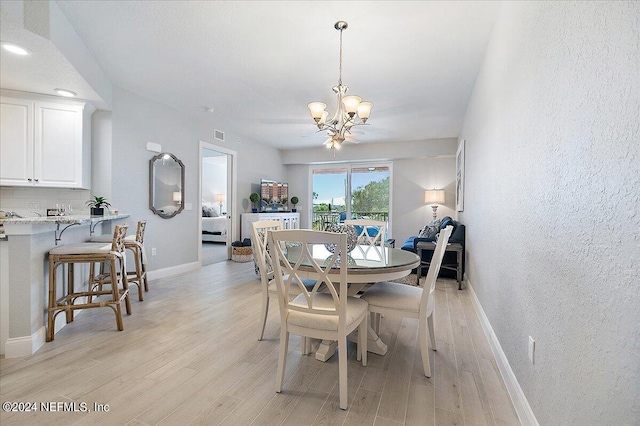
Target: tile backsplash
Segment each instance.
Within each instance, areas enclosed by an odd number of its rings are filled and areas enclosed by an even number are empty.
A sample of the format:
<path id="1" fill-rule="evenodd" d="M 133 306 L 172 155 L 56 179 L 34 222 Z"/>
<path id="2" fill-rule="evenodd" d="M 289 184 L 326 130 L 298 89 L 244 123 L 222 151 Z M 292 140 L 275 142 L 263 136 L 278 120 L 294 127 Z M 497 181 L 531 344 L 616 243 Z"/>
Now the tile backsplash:
<path id="1" fill-rule="evenodd" d="M 27 216 L 31 213 L 36 212 L 45 216 L 47 209 L 56 208 L 56 204 L 71 205 L 74 213 L 87 213 L 88 215 L 89 210 L 85 203 L 89 200 L 91 195 L 89 190 L 77 189 L 37 188 L 9 187 L 0 187 L 0 210 L 5 211 L 14 211 L 23 216 Z"/>

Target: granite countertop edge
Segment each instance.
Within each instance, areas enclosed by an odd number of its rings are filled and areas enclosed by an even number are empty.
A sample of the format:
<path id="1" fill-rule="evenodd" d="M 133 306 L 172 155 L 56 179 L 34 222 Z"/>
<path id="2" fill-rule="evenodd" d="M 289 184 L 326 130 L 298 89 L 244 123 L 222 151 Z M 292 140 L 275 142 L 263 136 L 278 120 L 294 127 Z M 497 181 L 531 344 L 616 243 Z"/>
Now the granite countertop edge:
<path id="1" fill-rule="evenodd" d="M 6 225 L 19 224 L 23 225 L 54 224 L 93 223 L 106 220 L 116 220 L 129 217 L 129 214 L 108 214 L 110 215 L 99 216 L 79 215 L 39 217 L 13 218 L 0 218 L 0 224 Z"/>

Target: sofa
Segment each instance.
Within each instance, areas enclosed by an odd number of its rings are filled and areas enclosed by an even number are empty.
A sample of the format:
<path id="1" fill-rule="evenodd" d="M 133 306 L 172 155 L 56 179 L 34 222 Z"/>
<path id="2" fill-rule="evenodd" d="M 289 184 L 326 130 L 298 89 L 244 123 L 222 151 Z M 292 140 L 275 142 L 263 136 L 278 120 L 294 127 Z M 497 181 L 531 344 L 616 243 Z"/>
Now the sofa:
<path id="1" fill-rule="evenodd" d="M 429 227 L 437 226 L 436 232 L 451 224 L 454 228 L 448 243 L 460 243 L 462 246 L 462 270 L 463 276 L 465 269 L 465 225 L 447 216 L 439 221 L 432 222 L 419 231 L 418 235 L 409 237 L 404 243 L 401 248 L 404 250 L 410 251 L 417 254 L 416 243 L 423 241 L 436 241 L 436 237 L 429 235 Z M 442 265 L 457 266 L 457 257 L 455 252 L 446 252 L 443 259 Z M 439 277 L 456 278 L 456 271 L 446 268 L 440 268 Z M 430 262 L 433 252 L 429 250 L 422 250 L 422 262 Z M 421 272 L 422 276 L 426 275 L 427 270 L 426 266 L 422 266 L 423 270 Z M 433 234 L 433 228 L 431 233 Z"/>

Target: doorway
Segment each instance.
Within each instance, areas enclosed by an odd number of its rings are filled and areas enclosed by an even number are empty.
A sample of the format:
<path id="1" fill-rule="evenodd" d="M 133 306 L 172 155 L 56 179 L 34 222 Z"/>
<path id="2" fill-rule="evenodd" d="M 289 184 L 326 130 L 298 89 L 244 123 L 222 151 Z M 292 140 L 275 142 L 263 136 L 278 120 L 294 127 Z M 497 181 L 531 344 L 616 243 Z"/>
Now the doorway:
<path id="1" fill-rule="evenodd" d="M 229 149 L 201 141 L 200 146 L 200 174 L 199 191 L 200 197 L 199 252 L 199 258 L 202 266 L 228 260 L 231 256 L 231 242 L 235 239 L 234 225 L 236 219 L 235 214 L 236 180 L 236 152 Z"/>

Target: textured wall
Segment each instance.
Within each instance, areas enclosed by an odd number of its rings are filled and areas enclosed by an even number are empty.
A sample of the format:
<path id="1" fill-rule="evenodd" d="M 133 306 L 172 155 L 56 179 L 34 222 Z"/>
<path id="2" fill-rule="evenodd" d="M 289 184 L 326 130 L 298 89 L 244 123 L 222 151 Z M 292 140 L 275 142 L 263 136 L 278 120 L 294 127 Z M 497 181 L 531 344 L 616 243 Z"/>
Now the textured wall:
<path id="1" fill-rule="evenodd" d="M 540 424 L 639 424 L 640 378 L 640 211 L 640 3 L 517 2 L 504 3 L 468 108 L 461 137 L 466 140 L 466 178 L 465 211 L 459 215 L 467 226 L 468 276 Z M 527 336 L 536 338 L 536 363 L 532 366 L 527 356 Z"/>

